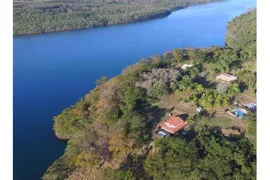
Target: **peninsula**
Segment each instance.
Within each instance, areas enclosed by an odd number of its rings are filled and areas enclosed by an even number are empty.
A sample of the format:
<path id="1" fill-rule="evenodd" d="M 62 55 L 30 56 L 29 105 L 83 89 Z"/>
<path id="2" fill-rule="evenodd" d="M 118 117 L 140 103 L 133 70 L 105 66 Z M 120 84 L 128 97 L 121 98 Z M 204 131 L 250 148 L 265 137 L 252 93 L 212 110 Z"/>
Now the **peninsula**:
<path id="1" fill-rule="evenodd" d="M 245 14 L 237 17 L 228 23 L 226 39 L 227 45 L 223 47 L 212 47 L 201 49 L 188 48 L 184 49 L 175 49 L 163 54 L 141 59 L 139 62 L 124 69 L 121 74 L 113 78 L 101 77 L 96 83 L 96 88 L 92 90 L 74 105 L 66 109 L 60 114 L 54 118 L 54 129 L 57 135 L 69 140 L 64 154 L 50 166 L 42 178 L 43 180 L 62 179 L 74 180 L 79 179 L 115 179 L 119 180 L 154 179 L 256 179 L 256 10 L 253 9 Z"/>

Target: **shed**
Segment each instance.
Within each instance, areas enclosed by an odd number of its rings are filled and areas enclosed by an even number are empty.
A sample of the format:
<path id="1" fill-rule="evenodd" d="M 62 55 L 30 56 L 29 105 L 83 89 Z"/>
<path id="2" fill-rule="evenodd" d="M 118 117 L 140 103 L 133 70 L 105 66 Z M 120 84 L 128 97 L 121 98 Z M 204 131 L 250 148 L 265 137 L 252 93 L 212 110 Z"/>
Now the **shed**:
<path id="1" fill-rule="evenodd" d="M 225 74 L 222 74 L 216 77 L 217 80 L 229 82 L 237 80 L 237 77 L 233 75 L 224 73 Z"/>
<path id="2" fill-rule="evenodd" d="M 182 70 L 186 70 L 188 68 L 192 67 L 194 65 L 190 64 L 184 64 L 181 68 Z"/>
<path id="3" fill-rule="evenodd" d="M 197 106 L 196 108 L 196 112 L 199 113 L 200 113 L 204 110 L 203 109 L 201 106 Z"/>

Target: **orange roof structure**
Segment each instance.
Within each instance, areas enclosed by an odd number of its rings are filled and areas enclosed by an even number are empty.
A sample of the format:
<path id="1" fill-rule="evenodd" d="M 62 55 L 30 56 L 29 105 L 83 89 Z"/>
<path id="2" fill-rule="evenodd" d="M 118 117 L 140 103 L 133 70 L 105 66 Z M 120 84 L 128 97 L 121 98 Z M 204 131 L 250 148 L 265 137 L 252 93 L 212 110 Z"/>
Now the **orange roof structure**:
<path id="1" fill-rule="evenodd" d="M 161 129 L 162 129 L 170 133 L 174 134 L 178 131 L 182 129 L 183 129 L 183 127 L 188 123 L 183 121 L 185 120 L 183 120 L 179 117 L 178 116 L 176 117 L 171 117 L 163 123 L 161 125 Z"/>

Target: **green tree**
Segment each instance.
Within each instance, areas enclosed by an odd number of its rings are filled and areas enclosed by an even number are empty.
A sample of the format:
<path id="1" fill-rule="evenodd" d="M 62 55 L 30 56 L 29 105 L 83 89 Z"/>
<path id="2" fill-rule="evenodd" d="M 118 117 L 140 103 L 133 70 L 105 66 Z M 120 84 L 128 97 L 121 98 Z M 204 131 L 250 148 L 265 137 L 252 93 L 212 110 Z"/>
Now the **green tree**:
<path id="1" fill-rule="evenodd" d="M 126 171 L 122 170 L 118 170 L 115 172 L 115 176 L 116 180 L 136 180 L 136 178 L 133 174 L 132 171 L 128 170 Z"/>
<path id="2" fill-rule="evenodd" d="M 207 58 L 206 52 L 205 52 L 202 50 L 196 50 L 194 54 L 195 57 L 193 58 L 197 61 L 200 62 L 204 62 L 208 59 Z"/>
<path id="3" fill-rule="evenodd" d="M 99 86 L 103 84 L 108 81 L 108 77 L 104 76 L 103 75 L 100 79 L 96 80 L 95 84 L 97 85 L 95 86 Z"/>
<path id="4" fill-rule="evenodd" d="M 232 84 L 228 89 L 228 94 L 231 98 L 232 97 L 238 94 L 239 93 L 240 93 L 239 85 L 236 83 Z"/>
<path id="5" fill-rule="evenodd" d="M 200 70 L 197 66 L 195 66 L 187 69 L 189 70 L 187 71 L 192 79 L 196 78 L 201 71 Z"/>
<path id="6" fill-rule="evenodd" d="M 172 51 L 173 57 L 172 62 L 177 63 L 179 63 L 183 61 L 184 55 L 183 54 L 183 50 L 181 49 L 177 48 Z"/>

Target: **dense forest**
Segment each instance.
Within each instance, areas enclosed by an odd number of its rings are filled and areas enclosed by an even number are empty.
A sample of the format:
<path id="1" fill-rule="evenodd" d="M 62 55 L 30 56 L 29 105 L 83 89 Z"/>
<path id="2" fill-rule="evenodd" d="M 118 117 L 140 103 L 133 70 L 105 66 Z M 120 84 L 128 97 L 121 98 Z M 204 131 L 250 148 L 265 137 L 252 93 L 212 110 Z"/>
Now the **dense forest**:
<path id="1" fill-rule="evenodd" d="M 223 0 L 53 0 L 55 1 L 47 0 L 18 0 L 13 3 L 14 18 L 13 16 L 13 31 L 14 35 L 27 34 L 43 33 L 57 31 L 62 31 L 76 29 L 89 28 L 117 24 L 131 23 L 145 20 L 167 16 L 173 11 L 179 9 L 187 7 L 193 4 L 199 4 Z"/>
<path id="2" fill-rule="evenodd" d="M 96 83 L 96 88 L 92 90 L 74 105 L 66 109 L 60 114 L 54 118 L 54 130 L 59 137 L 68 139 L 67 147 L 64 154 L 50 166 L 42 178 L 44 180 L 69 179 L 67 180 L 88 179 L 102 180 L 107 179 L 125 180 L 146 179 L 188 179 L 213 180 L 256 179 L 256 112 L 251 111 L 242 119 L 231 118 L 225 114 L 219 113 L 234 106 L 234 101 L 244 101 L 245 97 L 256 98 L 256 9 L 232 20 L 228 23 L 226 40 L 229 46 L 200 49 L 189 48 L 172 50 L 161 55 L 154 55 L 150 57 L 141 59 L 139 62 L 124 69 L 121 74 L 113 78 L 101 77 Z M 177 134 L 162 138 L 153 138 L 157 124 L 167 118 L 172 106 L 180 112 L 189 112 L 186 120 L 189 124 Z M 233 83 L 219 83 L 215 77 L 224 72 L 234 74 L 239 78 Z M 199 105 L 204 109 L 199 114 L 193 109 Z M 184 70 L 180 68 L 185 64 L 193 64 L 193 66 Z M 183 107 L 190 107 L 189 110 L 182 110 Z"/>

